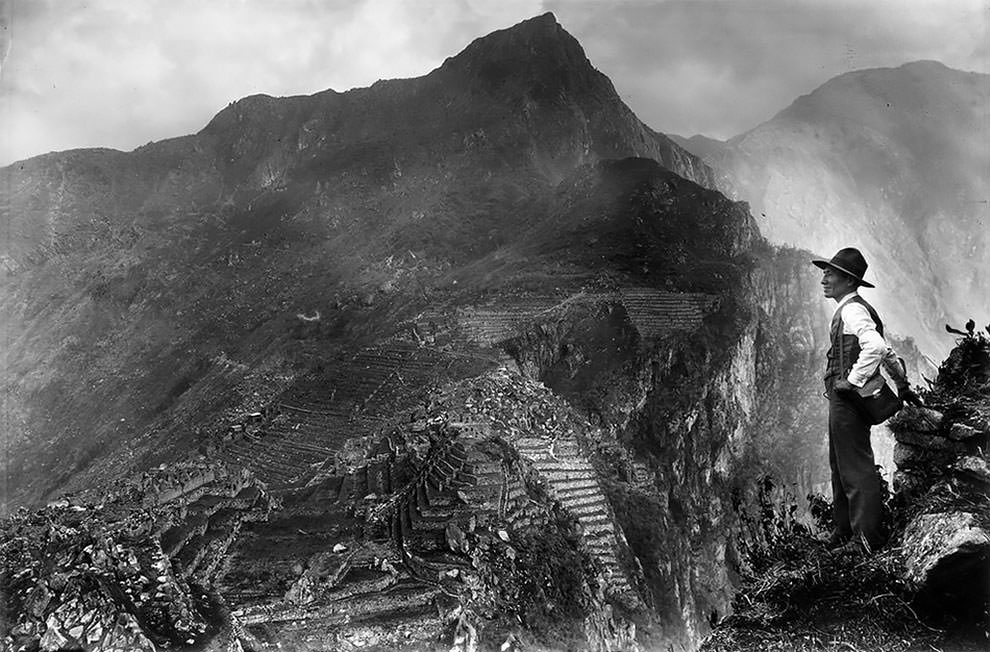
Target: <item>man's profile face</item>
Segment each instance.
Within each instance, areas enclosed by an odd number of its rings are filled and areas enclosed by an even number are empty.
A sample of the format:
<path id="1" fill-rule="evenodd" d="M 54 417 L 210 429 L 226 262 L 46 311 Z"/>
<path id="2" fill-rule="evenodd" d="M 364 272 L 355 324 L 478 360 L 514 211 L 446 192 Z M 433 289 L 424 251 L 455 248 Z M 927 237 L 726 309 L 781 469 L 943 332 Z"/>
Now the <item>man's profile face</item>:
<path id="1" fill-rule="evenodd" d="M 831 268 L 824 268 L 823 275 L 821 283 L 823 287 L 825 297 L 838 300 L 855 289 L 857 285 L 855 279 L 843 273 Z"/>

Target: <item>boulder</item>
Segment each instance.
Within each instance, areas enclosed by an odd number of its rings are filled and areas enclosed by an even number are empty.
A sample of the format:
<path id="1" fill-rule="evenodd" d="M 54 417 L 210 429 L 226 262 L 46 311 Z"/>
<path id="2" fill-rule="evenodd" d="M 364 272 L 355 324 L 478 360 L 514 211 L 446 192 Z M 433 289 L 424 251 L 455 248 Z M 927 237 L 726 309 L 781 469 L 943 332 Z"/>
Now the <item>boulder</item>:
<path id="1" fill-rule="evenodd" d="M 930 408 L 907 405 L 890 419 L 887 424 L 893 432 L 897 432 L 910 430 L 917 432 L 938 432 L 941 428 L 944 414 Z"/>
<path id="2" fill-rule="evenodd" d="M 899 494 L 903 495 L 909 500 L 913 500 L 921 496 L 928 490 L 932 483 L 931 479 L 925 474 L 916 470 L 907 469 L 907 470 L 898 469 L 894 471 L 892 479 L 894 491 Z"/>
<path id="3" fill-rule="evenodd" d="M 906 553 L 904 574 L 906 579 L 919 593 L 940 594 L 966 599 L 984 595 L 987 591 L 986 580 L 990 566 L 990 533 L 979 524 L 973 514 L 966 512 L 925 513 L 913 519 L 904 530 L 903 547 Z"/>
<path id="4" fill-rule="evenodd" d="M 60 631 L 59 627 L 61 623 L 56 619 L 54 615 L 51 615 L 46 622 L 46 630 L 40 641 L 40 646 L 42 650 L 48 650 L 52 651 L 64 648 L 68 642 L 68 638 Z"/>
<path id="5" fill-rule="evenodd" d="M 985 459 L 975 456 L 967 456 L 958 460 L 953 466 L 953 471 L 956 476 L 969 481 L 984 485 L 990 485 L 990 466 Z"/>
<path id="6" fill-rule="evenodd" d="M 962 421 L 967 425 L 974 428 L 980 434 L 985 435 L 990 434 L 990 401 L 985 400 L 982 402 L 971 403 L 967 406 L 969 409 L 969 415 Z"/>
<path id="7" fill-rule="evenodd" d="M 446 540 L 449 548 L 453 551 L 458 552 L 465 552 L 469 549 L 469 545 L 464 534 L 455 522 L 450 522 L 445 531 Z"/>
<path id="8" fill-rule="evenodd" d="M 986 434 L 974 427 L 973 426 L 961 423 L 955 423 L 950 429 L 948 435 L 952 440 L 959 441 L 965 441 Z"/>
<path id="9" fill-rule="evenodd" d="M 901 442 L 896 442 L 894 449 L 893 461 L 898 469 L 919 469 L 927 472 L 946 470 L 959 455 L 952 451 L 936 450 L 908 444 Z"/>
<path id="10" fill-rule="evenodd" d="M 36 617 L 41 618 L 44 614 L 51 600 L 51 594 L 43 579 L 42 579 L 32 592 L 28 599 L 27 605 L 28 611 Z"/>
<path id="11" fill-rule="evenodd" d="M 921 432 L 908 430 L 895 433 L 895 441 L 930 450 L 951 452 L 961 454 L 968 452 L 968 447 L 959 440 L 953 441 L 942 436 Z"/>

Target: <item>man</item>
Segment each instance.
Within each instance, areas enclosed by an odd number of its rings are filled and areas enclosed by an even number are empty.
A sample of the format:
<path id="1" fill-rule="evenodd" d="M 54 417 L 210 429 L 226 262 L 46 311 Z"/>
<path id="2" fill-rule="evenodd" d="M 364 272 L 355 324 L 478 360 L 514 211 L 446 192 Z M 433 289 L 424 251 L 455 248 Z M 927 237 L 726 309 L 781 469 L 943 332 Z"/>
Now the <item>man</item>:
<path id="1" fill-rule="evenodd" d="M 903 401 L 917 402 L 917 397 L 910 389 L 903 369 L 883 339 L 883 325 L 874 308 L 859 296 L 858 287 L 876 287 L 863 279 L 868 264 L 856 248 L 843 248 L 830 260 L 813 260 L 812 263 L 823 270 L 822 284 L 825 296 L 834 300 L 837 306 L 831 325 L 831 345 L 828 351 L 825 378 L 826 395 L 829 400 L 828 426 L 834 529 L 829 538 L 829 545 L 836 546 L 842 544 L 845 551 L 874 550 L 883 544 L 881 491 L 870 440 L 870 424 L 865 418 L 856 389 L 861 388 L 878 373 L 882 363 L 893 377 Z"/>

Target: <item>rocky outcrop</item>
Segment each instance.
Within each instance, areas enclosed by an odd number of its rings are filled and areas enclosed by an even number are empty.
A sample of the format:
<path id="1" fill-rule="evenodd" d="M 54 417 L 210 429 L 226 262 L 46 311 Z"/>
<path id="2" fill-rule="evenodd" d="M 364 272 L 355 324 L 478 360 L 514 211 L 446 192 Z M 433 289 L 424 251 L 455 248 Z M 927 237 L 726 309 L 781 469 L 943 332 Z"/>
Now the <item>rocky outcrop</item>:
<path id="1" fill-rule="evenodd" d="M 962 337 L 927 390 L 919 390 L 928 407 L 908 406 L 889 421 L 897 440 L 899 467 L 894 476 L 895 493 L 885 495 L 890 538 L 883 547 L 869 551 L 856 544 L 836 546 L 823 535 L 832 529 L 831 503 L 821 496 L 810 496 L 811 528 L 793 494 L 769 477 L 761 481 L 754 511 L 743 509 L 740 567 L 742 589 L 734 602 L 737 611 L 720 623 L 700 649 L 715 652 L 795 649 L 820 650 L 851 649 L 892 650 L 930 648 L 968 650 L 985 648 L 990 590 L 990 509 L 986 481 L 987 410 L 990 400 L 990 340 L 977 332 L 971 320 L 965 332 L 949 329 Z"/>
<path id="2" fill-rule="evenodd" d="M 987 497 L 990 486 L 990 458 L 987 453 L 990 431 L 987 417 L 990 413 L 990 340 L 981 334 L 971 333 L 962 339 L 941 368 L 927 403 L 939 409 L 907 407 L 890 420 L 896 438 L 894 487 L 906 516 L 901 545 L 906 553 L 904 577 L 924 599 L 941 604 L 946 608 L 967 611 L 990 600 L 987 578 L 990 574 L 990 502 Z"/>
<path id="3" fill-rule="evenodd" d="M 957 601 L 961 598 L 970 599 L 986 578 L 986 570 L 990 561 L 990 534 L 971 512 L 954 511 L 945 513 L 922 514 L 912 519 L 904 532 L 903 544 L 906 550 L 906 579 L 915 586 L 925 591 L 952 595 Z M 981 591 L 977 590 L 974 595 L 981 596 Z"/>

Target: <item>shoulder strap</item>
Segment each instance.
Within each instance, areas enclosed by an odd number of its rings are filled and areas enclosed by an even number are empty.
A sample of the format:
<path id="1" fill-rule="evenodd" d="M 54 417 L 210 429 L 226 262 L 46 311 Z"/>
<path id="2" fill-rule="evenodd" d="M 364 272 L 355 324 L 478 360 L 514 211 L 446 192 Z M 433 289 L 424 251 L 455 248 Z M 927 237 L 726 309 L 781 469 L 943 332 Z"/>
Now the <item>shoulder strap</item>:
<path id="1" fill-rule="evenodd" d="M 837 333 L 834 345 L 838 347 L 839 357 L 839 372 L 840 376 L 847 373 L 844 362 L 844 322 L 842 318 L 842 307 L 840 307 L 837 313 L 838 317 L 838 324 Z"/>
<path id="2" fill-rule="evenodd" d="M 839 348 L 839 365 L 840 373 L 845 373 L 844 354 L 844 348 L 842 340 L 844 335 L 844 322 L 842 318 L 842 305 L 837 312 L 838 320 L 838 334 L 836 338 L 836 344 Z M 876 327 L 879 334 L 883 337 L 883 325 L 875 309 L 858 295 L 851 297 L 849 303 L 854 302 L 862 304 L 867 310 Z M 880 375 L 879 365 L 874 375 Z M 902 375 L 906 383 L 906 372 Z M 881 360 L 881 367 L 883 363 Z"/>
<path id="3" fill-rule="evenodd" d="M 864 306 L 867 310 L 871 318 L 874 322 L 878 332 L 882 337 L 884 334 L 884 329 L 883 324 L 878 314 L 874 308 L 858 294 L 850 298 L 849 303 L 855 302 Z M 840 321 L 841 319 L 841 307 L 840 309 Z"/>

